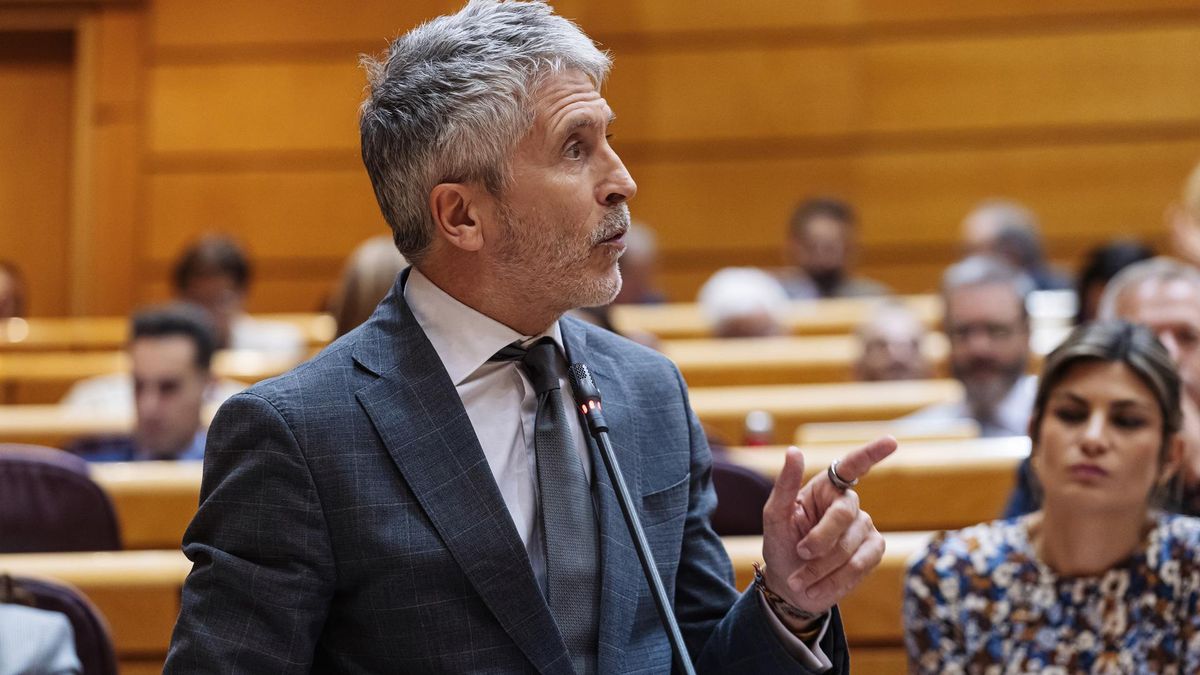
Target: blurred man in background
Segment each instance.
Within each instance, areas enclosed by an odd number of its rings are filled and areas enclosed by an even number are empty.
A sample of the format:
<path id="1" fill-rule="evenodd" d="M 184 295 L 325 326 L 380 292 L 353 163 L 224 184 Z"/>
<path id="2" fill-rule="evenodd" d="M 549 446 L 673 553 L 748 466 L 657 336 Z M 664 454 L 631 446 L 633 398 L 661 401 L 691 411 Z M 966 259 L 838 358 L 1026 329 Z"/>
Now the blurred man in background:
<path id="1" fill-rule="evenodd" d="M 202 409 L 206 392 L 214 383 L 211 367 L 215 346 L 215 335 L 206 314 L 195 306 L 179 303 L 140 312 L 134 317 L 129 351 L 134 390 L 136 420 L 132 436 L 82 440 L 69 450 L 91 461 L 198 460 L 204 456 L 205 430 L 202 421 Z"/>
<path id="2" fill-rule="evenodd" d="M 884 381 L 922 379 L 930 377 L 932 370 L 928 359 L 922 350 L 922 345 L 927 333 L 925 327 L 914 313 L 906 306 L 896 301 L 883 301 L 855 331 L 861 351 L 854 365 L 854 378 L 860 381 Z"/>
<path id="3" fill-rule="evenodd" d="M 981 203 L 967 215 L 962 224 L 964 247 L 969 254 L 990 254 L 1004 259 L 1027 275 L 1033 282 L 1036 290 L 1063 290 L 1072 288 L 1070 280 L 1049 266 L 1045 258 L 1038 219 L 1030 209 L 1014 201 L 1001 199 L 991 199 Z"/>
<path id="4" fill-rule="evenodd" d="M 218 235 L 209 235 L 198 240 L 185 250 L 174 266 L 172 280 L 177 298 L 194 303 L 206 309 L 211 315 L 216 332 L 218 348 L 267 352 L 275 355 L 301 357 L 304 349 L 304 337 L 295 326 L 276 321 L 266 321 L 252 317 L 244 311 L 252 275 L 250 260 L 240 246 L 231 238 Z"/>
<path id="5" fill-rule="evenodd" d="M 930 406 L 904 419 L 922 421 L 972 419 L 980 425 L 981 435 L 987 437 L 1025 435 L 1036 389 L 1036 379 L 1026 374 L 1030 351 L 1030 320 L 1024 302 L 1034 286 L 1028 277 L 1002 260 L 987 256 L 972 256 L 948 268 L 943 277 L 941 292 L 944 308 L 943 328 L 950 342 L 950 361 L 952 374 L 963 385 L 964 397 L 961 401 Z"/>
<path id="6" fill-rule="evenodd" d="M 731 267 L 718 270 L 701 288 L 697 300 L 701 310 L 711 323 L 714 337 L 729 338 L 774 336 L 784 332 L 783 321 L 789 298 L 775 276 L 756 268 L 746 267 Z"/>
<path id="7" fill-rule="evenodd" d="M 854 277 L 850 268 L 855 246 L 856 216 L 849 203 L 833 198 L 814 198 L 801 203 L 792 216 L 788 233 L 787 254 L 794 267 L 782 276 L 781 280 L 789 297 L 793 299 L 805 299 L 883 295 L 889 292 L 884 285 L 866 278 Z"/>

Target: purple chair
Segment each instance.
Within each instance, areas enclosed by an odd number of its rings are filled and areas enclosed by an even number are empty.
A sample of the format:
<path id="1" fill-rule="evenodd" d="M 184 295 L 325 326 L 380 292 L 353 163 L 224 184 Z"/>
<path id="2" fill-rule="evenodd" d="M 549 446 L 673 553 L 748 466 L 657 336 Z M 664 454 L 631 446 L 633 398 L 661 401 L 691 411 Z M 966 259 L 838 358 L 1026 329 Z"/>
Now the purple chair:
<path id="1" fill-rule="evenodd" d="M 59 450 L 31 445 L 0 444 L 0 553 L 93 551 L 121 549 L 121 542 L 118 524 L 112 504 L 103 489 L 90 478 L 86 461 Z"/>
<path id="2" fill-rule="evenodd" d="M 8 601 L 14 601 L 39 609 L 61 613 L 67 616 L 73 629 L 76 652 L 82 666 L 83 675 L 117 675 L 118 671 L 113 644 L 107 623 L 97 608 L 78 590 L 62 583 L 39 579 L 0 576 L 0 595 L 9 595 Z"/>
<path id="3" fill-rule="evenodd" d="M 719 536 L 762 535 L 762 512 L 773 486 L 771 482 L 752 470 L 730 462 L 714 458 L 712 466 L 712 480 L 718 499 L 718 505 L 712 517 L 712 527 Z"/>

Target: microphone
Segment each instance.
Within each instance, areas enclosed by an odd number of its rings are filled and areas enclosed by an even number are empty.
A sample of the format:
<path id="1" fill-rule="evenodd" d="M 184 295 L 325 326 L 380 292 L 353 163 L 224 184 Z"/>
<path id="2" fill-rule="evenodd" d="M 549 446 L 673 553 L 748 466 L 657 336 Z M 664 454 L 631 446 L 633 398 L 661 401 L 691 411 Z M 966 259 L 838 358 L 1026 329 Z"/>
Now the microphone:
<path id="1" fill-rule="evenodd" d="M 660 620 L 671 644 L 675 670 L 686 675 L 695 675 L 691 660 L 642 527 L 626 484 L 622 475 L 608 435 L 609 427 L 604 418 L 600 394 L 587 366 L 581 363 L 570 364 L 568 371 L 576 405 L 585 420 L 590 434 L 595 440 L 635 548 L 659 615 Z"/>

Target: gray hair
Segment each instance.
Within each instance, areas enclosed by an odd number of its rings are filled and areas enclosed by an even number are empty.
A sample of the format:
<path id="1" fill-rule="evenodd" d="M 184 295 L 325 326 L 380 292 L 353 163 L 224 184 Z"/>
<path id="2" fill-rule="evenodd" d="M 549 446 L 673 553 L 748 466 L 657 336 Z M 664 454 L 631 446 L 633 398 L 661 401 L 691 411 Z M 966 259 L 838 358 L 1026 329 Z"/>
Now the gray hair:
<path id="1" fill-rule="evenodd" d="M 997 223 L 997 230 L 1018 229 L 1036 233 L 1040 230 L 1038 218 L 1032 210 L 1020 203 L 1012 200 L 999 198 L 992 198 L 979 203 L 968 215 L 966 220 L 976 219 L 981 217 Z"/>
<path id="2" fill-rule="evenodd" d="M 1200 270 L 1190 265 L 1170 257 L 1161 256 L 1128 265 L 1109 281 L 1101 297 L 1097 311 L 1097 317 L 1104 319 L 1112 319 L 1117 317 L 1116 307 L 1122 294 L 1144 283 L 1152 281 L 1160 283 L 1166 283 L 1174 281 L 1185 281 L 1200 290 Z"/>
<path id="3" fill-rule="evenodd" d="M 518 141 L 529 131 L 534 120 L 531 96 L 546 76 L 569 69 L 581 70 L 600 88 L 612 62 L 574 23 L 555 14 L 544 2 L 500 2 L 496 0 L 472 0 L 459 13 L 431 20 L 393 41 L 382 61 L 365 55 L 360 61 L 368 75 L 368 92 L 360 110 L 361 153 L 378 202 L 400 252 L 412 262 L 420 262 L 433 242 L 434 224 L 427 204 L 431 191 L 438 183 L 480 181 L 492 194 L 500 194 L 508 183 L 508 159 Z"/>
<path id="4" fill-rule="evenodd" d="M 974 255 L 966 258 L 948 268 L 943 275 L 941 287 L 943 302 L 947 301 L 951 293 L 963 288 L 990 285 L 1003 285 L 1009 287 L 1020 302 L 1023 317 L 1027 318 L 1026 299 L 1035 289 L 1035 284 L 1028 275 L 1001 259 L 990 255 Z"/>

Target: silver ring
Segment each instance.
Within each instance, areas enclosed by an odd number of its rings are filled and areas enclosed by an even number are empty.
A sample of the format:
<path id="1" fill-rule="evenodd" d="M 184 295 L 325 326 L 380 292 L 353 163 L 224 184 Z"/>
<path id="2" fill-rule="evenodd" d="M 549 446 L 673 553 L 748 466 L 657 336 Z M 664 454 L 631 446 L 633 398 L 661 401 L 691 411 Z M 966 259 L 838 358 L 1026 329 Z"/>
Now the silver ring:
<path id="1" fill-rule="evenodd" d="M 834 460 L 828 468 L 827 473 L 829 479 L 833 485 L 841 491 L 845 491 L 856 486 L 859 482 L 857 478 L 851 481 L 844 480 L 837 472 L 837 467 L 841 460 Z"/>

